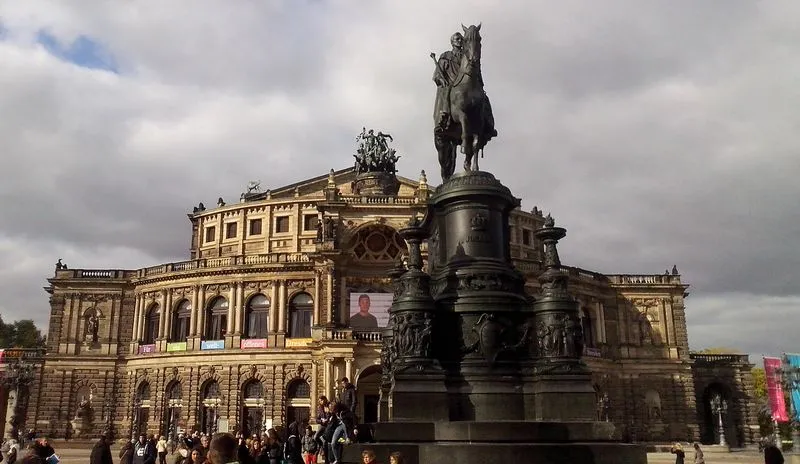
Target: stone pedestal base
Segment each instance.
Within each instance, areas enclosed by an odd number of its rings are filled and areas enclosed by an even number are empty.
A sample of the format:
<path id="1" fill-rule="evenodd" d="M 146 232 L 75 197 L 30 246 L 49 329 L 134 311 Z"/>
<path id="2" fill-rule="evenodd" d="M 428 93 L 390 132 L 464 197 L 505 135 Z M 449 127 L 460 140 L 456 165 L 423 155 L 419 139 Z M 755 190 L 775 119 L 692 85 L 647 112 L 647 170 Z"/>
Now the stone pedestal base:
<path id="1" fill-rule="evenodd" d="M 591 385 L 590 377 L 582 375 L 573 376 L 561 374 L 553 376 L 539 376 L 533 383 L 535 420 L 552 421 L 558 421 L 595 420 L 595 414 L 596 394 Z"/>
<path id="2" fill-rule="evenodd" d="M 362 450 L 369 449 L 376 453 L 379 462 L 389 462 L 389 454 L 398 451 L 403 453 L 406 464 L 420 464 L 452 462 L 462 464 L 494 463 L 553 464 L 645 464 L 647 460 L 645 446 L 616 443 L 617 436 L 613 424 L 602 422 L 560 422 L 502 421 L 498 422 L 443 422 L 379 423 L 374 425 L 374 443 L 348 445 L 344 447 L 343 463 L 360 463 Z"/>
<path id="3" fill-rule="evenodd" d="M 444 381 L 444 374 L 440 372 L 417 371 L 410 369 L 404 372 L 395 372 L 395 381 L 390 392 L 390 421 L 439 421 L 448 419 L 448 399 Z"/>

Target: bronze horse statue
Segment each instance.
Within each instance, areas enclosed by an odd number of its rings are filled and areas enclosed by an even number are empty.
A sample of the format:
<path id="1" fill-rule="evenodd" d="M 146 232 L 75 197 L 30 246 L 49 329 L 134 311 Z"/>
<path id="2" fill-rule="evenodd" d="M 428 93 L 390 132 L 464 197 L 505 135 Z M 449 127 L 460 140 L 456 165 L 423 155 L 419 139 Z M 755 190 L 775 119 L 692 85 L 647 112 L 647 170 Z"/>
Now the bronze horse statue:
<path id="1" fill-rule="evenodd" d="M 434 114 L 435 123 L 434 142 L 438 155 L 443 181 L 449 179 L 455 171 L 456 157 L 456 146 L 461 145 L 461 152 L 465 154 L 464 168 L 467 172 L 479 170 L 477 153 L 481 152 L 489 140 L 497 134 L 491 107 L 488 97 L 484 91 L 481 70 L 481 46 L 480 25 L 467 27 L 462 25 L 463 33 L 463 50 L 460 54 L 459 67 L 454 79 L 446 84 L 446 95 L 443 102 L 446 106 L 442 114 Z M 444 72 L 437 61 L 437 71 Z"/>

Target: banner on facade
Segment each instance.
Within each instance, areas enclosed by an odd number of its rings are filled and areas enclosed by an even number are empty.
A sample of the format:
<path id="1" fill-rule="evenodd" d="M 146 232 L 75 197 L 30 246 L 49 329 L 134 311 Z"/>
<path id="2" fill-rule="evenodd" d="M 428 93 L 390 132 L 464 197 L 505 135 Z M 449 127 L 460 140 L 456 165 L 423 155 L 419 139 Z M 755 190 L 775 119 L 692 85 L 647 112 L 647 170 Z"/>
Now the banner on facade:
<path id="1" fill-rule="evenodd" d="M 768 357 L 763 357 L 767 389 L 771 412 L 773 419 L 779 422 L 788 422 L 788 417 L 779 370 L 782 366 L 782 362 L 780 358 Z"/>
<path id="2" fill-rule="evenodd" d="M 185 342 L 174 342 L 172 343 L 168 343 L 167 346 L 167 352 L 173 352 L 186 351 L 187 349 L 187 343 Z"/>
<path id="3" fill-rule="evenodd" d="M 205 341 L 201 341 L 201 350 L 220 350 L 224 349 L 224 340 L 209 340 Z"/>
<path id="4" fill-rule="evenodd" d="M 790 384 L 791 391 L 790 392 L 794 415 L 796 420 L 800 420 L 800 386 L 793 380 Z M 800 369 L 800 354 L 786 354 L 785 356 L 790 368 L 794 370 Z"/>
<path id="5" fill-rule="evenodd" d="M 240 343 L 240 349 L 262 349 L 267 348 L 267 339 L 243 339 Z"/>
<path id="6" fill-rule="evenodd" d="M 387 327 L 389 319 L 389 310 L 392 304 L 393 297 L 393 293 L 365 293 L 353 292 L 348 295 L 350 300 L 349 307 L 350 313 L 349 322 L 349 326 L 354 329 L 375 329 Z"/>
<path id="7" fill-rule="evenodd" d="M 147 344 L 145 345 L 140 345 L 139 348 L 139 354 L 144 354 L 155 353 L 156 351 L 156 345 L 154 344 Z"/>

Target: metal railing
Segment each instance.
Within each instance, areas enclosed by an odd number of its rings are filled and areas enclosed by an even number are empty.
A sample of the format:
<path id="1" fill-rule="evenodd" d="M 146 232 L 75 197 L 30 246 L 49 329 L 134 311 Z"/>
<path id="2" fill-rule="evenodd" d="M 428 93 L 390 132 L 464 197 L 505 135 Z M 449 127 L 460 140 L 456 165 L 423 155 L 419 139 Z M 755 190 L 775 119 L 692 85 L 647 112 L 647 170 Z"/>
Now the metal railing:
<path id="1" fill-rule="evenodd" d="M 690 353 L 690 358 L 696 362 L 694 363 L 715 364 L 749 363 L 749 355 L 745 354 L 714 354 Z"/>

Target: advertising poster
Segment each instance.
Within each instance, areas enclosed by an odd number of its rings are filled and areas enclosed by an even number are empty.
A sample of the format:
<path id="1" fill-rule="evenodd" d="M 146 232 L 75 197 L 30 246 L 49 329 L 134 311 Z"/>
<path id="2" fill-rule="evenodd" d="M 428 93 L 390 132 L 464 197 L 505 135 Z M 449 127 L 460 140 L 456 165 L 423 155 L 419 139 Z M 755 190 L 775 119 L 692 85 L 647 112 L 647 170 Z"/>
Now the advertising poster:
<path id="1" fill-rule="evenodd" d="M 391 306 L 393 298 L 393 293 L 370 293 L 350 292 L 349 315 L 349 328 L 365 330 L 383 328 L 387 327 L 389 320 L 389 310 Z"/>
<path id="2" fill-rule="evenodd" d="M 778 371 L 782 366 L 782 362 L 780 358 L 764 357 L 764 362 L 765 374 L 769 401 L 773 419 L 779 422 L 788 422 L 788 417 L 780 376 Z"/>

